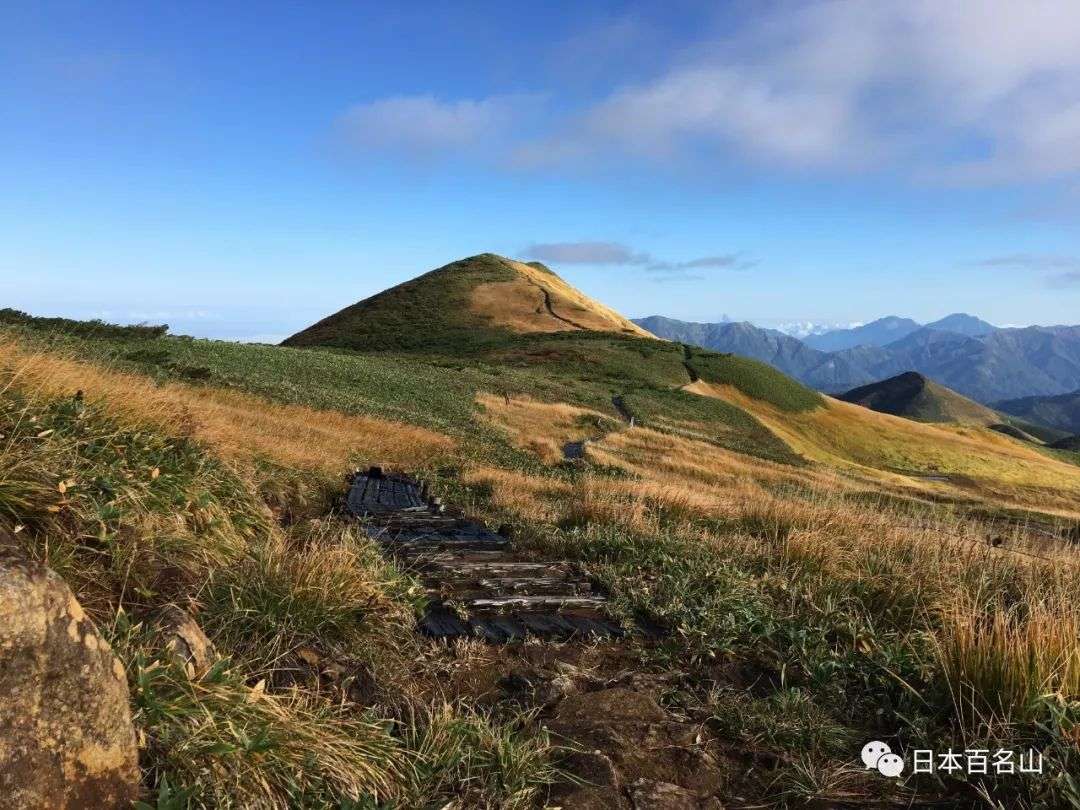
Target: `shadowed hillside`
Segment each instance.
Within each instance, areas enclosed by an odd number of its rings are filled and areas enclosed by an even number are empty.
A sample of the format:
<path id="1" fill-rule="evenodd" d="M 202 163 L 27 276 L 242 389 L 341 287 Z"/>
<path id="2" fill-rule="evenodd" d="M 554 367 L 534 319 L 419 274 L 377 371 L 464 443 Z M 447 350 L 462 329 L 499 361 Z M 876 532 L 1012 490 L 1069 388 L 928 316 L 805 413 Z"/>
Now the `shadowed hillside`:
<path id="1" fill-rule="evenodd" d="M 979 425 L 990 425 L 1002 421 L 994 411 L 962 396 L 916 372 L 906 372 L 888 379 L 856 388 L 838 396 L 839 399 L 864 406 L 872 410 L 904 417 L 917 421 Z"/>
<path id="2" fill-rule="evenodd" d="M 1080 452 L 1080 434 L 1060 439 L 1050 444 L 1053 449 L 1056 449 Z"/>

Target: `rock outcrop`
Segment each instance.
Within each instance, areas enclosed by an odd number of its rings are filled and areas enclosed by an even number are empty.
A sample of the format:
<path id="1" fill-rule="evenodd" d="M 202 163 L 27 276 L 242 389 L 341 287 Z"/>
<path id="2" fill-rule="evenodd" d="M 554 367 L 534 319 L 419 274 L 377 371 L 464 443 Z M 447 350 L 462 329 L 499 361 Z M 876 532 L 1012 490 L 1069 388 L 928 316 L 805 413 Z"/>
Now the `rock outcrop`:
<path id="1" fill-rule="evenodd" d="M 627 810 L 719 810 L 723 807 L 717 797 L 727 781 L 725 765 L 698 725 L 671 718 L 647 687 L 630 679 L 596 688 L 595 684 L 579 681 L 584 688 L 557 701 L 546 727 L 571 750 L 561 764 L 576 782 L 556 788 L 552 797 L 556 804 L 568 808 L 619 808 Z"/>
<path id="2" fill-rule="evenodd" d="M 171 658 L 187 670 L 189 677 L 200 677 L 207 672 L 218 658 L 216 651 L 212 643 L 189 613 L 178 607 L 170 605 L 161 610 L 155 623 L 164 649 Z"/>
<path id="3" fill-rule="evenodd" d="M 55 572 L 6 550 L 0 550 L 0 725 L 0 793 L 6 807 L 25 809 L 78 810 L 93 808 L 128 808 L 139 793 L 139 779 L 136 739 L 130 715 L 127 682 L 123 668 L 63 580 Z"/>

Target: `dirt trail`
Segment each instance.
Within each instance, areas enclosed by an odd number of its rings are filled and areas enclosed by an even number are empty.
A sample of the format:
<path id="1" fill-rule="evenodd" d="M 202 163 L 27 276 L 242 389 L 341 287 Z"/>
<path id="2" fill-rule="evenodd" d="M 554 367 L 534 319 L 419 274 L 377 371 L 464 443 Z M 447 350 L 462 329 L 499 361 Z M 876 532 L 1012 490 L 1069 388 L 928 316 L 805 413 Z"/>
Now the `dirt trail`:
<path id="1" fill-rule="evenodd" d="M 624 399 L 622 395 L 616 395 L 612 397 L 612 404 L 622 420 L 632 426 L 635 424 L 635 417 L 625 404 Z"/>
<path id="2" fill-rule="evenodd" d="M 683 365 L 690 378 L 690 384 L 696 383 L 700 380 L 700 376 L 696 370 L 691 364 L 692 354 L 690 347 L 686 344 L 682 344 L 683 354 Z"/>
<path id="3" fill-rule="evenodd" d="M 373 468 L 353 478 L 346 505 L 396 563 L 416 574 L 427 588 L 430 604 L 417 629 L 436 639 L 476 638 L 498 643 L 537 638 L 545 643 L 509 643 L 491 650 L 465 677 L 487 700 L 506 701 L 532 711 L 563 749 L 557 764 L 565 775 L 551 789 L 545 805 L 577 808 L 723 810 L 719 796 L 732 787 L 731 776 L 741 764 L 695 720 L 670 714 L 659 701 L 661 695 L 683 686 L 684 673 L 643 672 L 636 643 L 666 636 L 663 628 L 642 620 L 629 633 L 604 614 L 605 598 L 571 562 L 532 559 L 514 547 L 505 531 L 491 532 L 484 524 L 442 507 L 418 480 Z"/>
<path id="4" fill-rule="evenodd" d="M 588 331 L 588 327 L 570 319 L 562 316 L 555 312 L 552 304 L 550 292 L 545 288 L 531 280 L 527 280 L 541 291 L 543 299 L 543 304 L 549 315 L 558 320 L 581 330 Z"/>

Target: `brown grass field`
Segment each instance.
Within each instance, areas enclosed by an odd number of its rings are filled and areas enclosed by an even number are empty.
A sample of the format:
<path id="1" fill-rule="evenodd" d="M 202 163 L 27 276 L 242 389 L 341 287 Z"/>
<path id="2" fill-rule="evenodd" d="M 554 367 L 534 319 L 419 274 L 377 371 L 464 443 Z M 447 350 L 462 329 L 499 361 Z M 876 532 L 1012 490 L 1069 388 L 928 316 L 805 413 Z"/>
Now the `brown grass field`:
<path id="1" fill-rule="evenodd" d="M 44 396 L 65 396 L 81 389 L 88 402 L 107 401 L 110 412 L 123 420 L 170 430 L 181 430 L 232 458 L 266 457 L 282 465 L 338 472 L 346 467 L 351 458 L 358 457 L 409 467 L 420 465 L 453 449 L 453 440 L 429 430 L 397 422 L 271 402 L 239 391 L 172 383 L 158 384 L 138 375 L 122 373 L 57 355 L 25 350 L 9 340 L 0 342 L 0 370 L 12 384 Z"/>

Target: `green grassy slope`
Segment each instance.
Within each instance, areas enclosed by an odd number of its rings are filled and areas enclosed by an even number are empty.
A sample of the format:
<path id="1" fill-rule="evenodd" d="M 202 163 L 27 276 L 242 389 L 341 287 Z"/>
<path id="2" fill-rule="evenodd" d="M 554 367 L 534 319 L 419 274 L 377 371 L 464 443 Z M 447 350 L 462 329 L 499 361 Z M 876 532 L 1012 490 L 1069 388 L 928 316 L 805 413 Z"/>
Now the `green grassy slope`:
<path id="1" fill-rule="evenodd" d="M 765 363 L 736 355 L 719 353 L 684 345 L 685 360 L 689 373 L 710 383 L 733 386 L 746 395 L 769 403 L 782 410 L 795 413 L 812 410 L 823 405 L 824 401 L 821 395 Z"/>
<path id="2" fill-rule="evenodd" d="M 507 334 L 504 330 L 494 329 L 469 311 L 468 296 L 473 287 L 481 284 L 514 280 L 514 271 L 494 254 L 482 254 L 446 265 L 352 305 L 321 320 L 284 341 L 284 345 L 296 347 L 322 346 L 369 351 L 436 351 L 446 354 L 457 354 L 478 349 L 497 342 Z"/>
<path id="3" fill-rule="evenodd" d="M 624 394 L 642 423 L 665 431 L 676 421 L 693 421 L 697 434 L 723 447 L 772 460 L 798 464 L 799 458 L 754 418 L 738 407 L 686 394 L 677 389 L 688 381 L 680 345 L 608 333 L 575 332 L 506 336 L 479 353 L 475 346 L 458 358 L 419 352 L 360 352 L 319 348 L 303 349 L 194 339 L 174 336 L 87 339 L 70 334 L 18 328 L 14 332 L 75 356 L 150 375 L 159 380 L 175 380 L 248 391 L 281 402 L 393 419 L 437 430 L 461 440 L 463 453 L 475 458 L 496 458 L 526 466 L 530 462 L 476 415 L 475 396 L 482 391 L 580 405 L 618 416 L 611 398 Z M 741 366 L 741 358 L 720 358 L 724 365 Z M 753 376 L 738 379 L 745 385 Z"/>

